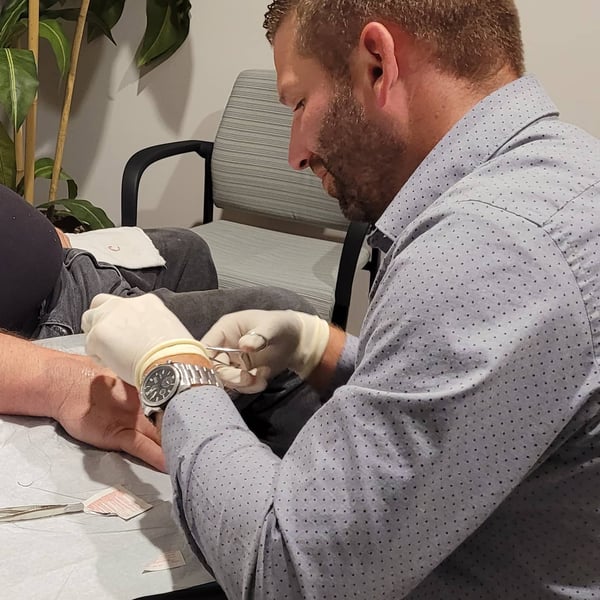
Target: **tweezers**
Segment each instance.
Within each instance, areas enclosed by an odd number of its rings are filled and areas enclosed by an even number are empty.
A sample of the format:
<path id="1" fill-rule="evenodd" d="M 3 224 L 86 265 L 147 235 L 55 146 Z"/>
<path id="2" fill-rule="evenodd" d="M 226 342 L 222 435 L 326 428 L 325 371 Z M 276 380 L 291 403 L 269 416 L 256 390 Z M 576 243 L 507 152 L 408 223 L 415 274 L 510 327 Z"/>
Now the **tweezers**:
<path id="1" fill-rule="evenodd" d="M 238 348 L 225 347 L 217 346 L 208 346 L 208 345 L 204 347 L 208 350 L 209 350 L 221 353 L 243 353 L 244 351 Z"/>
<path id="2" fill-rule="evenodd" d="M 242 362 L 246 365 L 247 364 L 244 358 L 245 353 L 242 349 L 237 348 L 218 346 L 205 346 L 206 349 L 215 352 L 219 353 L 232 354 L 240 354 L 240 358 Z M 219 365 L 230 366 L 230 364 L 226 362 L 220 360 L 212 356 L 211 360 L 213 363 L 217 363 Z M 247 369 L 241 369 L 246 371 Z"/>
<path id="3" fill-rule="evenodd" d="M 81 512 L 84 510 L 84 504 L 80 503 L 62 504 L 34 505 L 29 505 L 0 508 L 0 522 L 7 522 L 23 520 L 35 519 L 63 514 Z"/>

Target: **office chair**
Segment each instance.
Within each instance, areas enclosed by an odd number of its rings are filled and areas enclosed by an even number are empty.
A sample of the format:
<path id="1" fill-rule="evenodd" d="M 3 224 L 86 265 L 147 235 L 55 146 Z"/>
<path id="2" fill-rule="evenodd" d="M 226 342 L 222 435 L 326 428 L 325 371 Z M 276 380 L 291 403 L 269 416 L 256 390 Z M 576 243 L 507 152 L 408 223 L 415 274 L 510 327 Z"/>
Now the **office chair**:
<path id="1" fill-rule="evenodd" d="M 191 140 L 163 144 L 143 149 L 132 156 L 126 164 L 122 181 L 122 225 L 136 225 L 137 219 L 139 182 L 145 169 L 158 160 L 183 153 L 194 152 L 204 159 L 204 195 L 203 224 L 191 228 L 208 242 L 216 267 L 220 285 L 223 289 L 257 285 L 279 286 L 290 289 L 305 297 L 315 308 L 320 316 L 341 327 L 346 327 L 355 272 L 360 268 L 369 270 L 371 284 L 377 268 L 376 257 L 363 242 L 369 226 L 365 223 L 349 222 L 342 216 L 337 202 L 325 193 L 318 178 L 306 171 L 296 172 L 287 163 L 291 111 L 279 103 L 274 70 L 245 70 L 237 77 L 222 117 L 214 142 Z M 222 218 L 213 220 L 213 210 L 215 206 L 223 209 Z"/>

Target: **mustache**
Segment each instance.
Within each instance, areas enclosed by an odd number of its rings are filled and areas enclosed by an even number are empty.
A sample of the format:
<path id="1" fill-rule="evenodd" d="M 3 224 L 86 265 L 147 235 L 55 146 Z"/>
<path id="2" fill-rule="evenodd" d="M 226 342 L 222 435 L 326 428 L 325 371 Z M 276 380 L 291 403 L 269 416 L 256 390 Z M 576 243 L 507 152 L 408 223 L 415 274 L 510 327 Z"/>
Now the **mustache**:
<path id="1" fill-rule="evenodd" d="M 309 167 L 314 174 L 320 177 L 325 171 L 336 179 L 335 169 L 332 170 L 328 160 L 321 155 L 313 155 L 309 160 Z"/>
<path id="2" fill-rule="evenodd" d="M 315 173 L 319 171 L 322 168 L 327 168 L 323 160 L 320 156 L 319 156 L 314 155 L 310 157 L 309 162 L 309 166 L 311 170 Z"/>

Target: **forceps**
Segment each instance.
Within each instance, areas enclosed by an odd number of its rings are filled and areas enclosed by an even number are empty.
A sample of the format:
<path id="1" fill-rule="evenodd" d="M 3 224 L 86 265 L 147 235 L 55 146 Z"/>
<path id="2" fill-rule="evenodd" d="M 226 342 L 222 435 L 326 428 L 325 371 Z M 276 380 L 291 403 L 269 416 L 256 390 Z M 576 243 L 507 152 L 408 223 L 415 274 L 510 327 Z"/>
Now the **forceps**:
<path id="1" fill-rule="evenodd" d="M 84 504 L 80 503 L 62 504 L 34 505 L 29 505 L 0 508 L 0 522 L 6 522 L 13 521 L 34 519 L 63 514 L 81 512 L 84 510 Z"/>
<path id="2" fill-rule="evenodd" d="M 237 348 L 218 346 L 211 346 L 207 345 L 204 347 L 208 350 L 213 351 L 218 353 L 233 354 L 240 354 L 240 359 L 246 368 L 243 370 L 247 370 L 247 364 L 245 358 L 245 353 L 242 349 Z M 210 360 L 215 363 L 227 366 L 230 366 L 230 364 L 213 357 Z"/>
<path id="3" fill-rule="evenodd" d="M 245 352 L 238 348 L 225 347 L 217 346 L 210 346 L 206 345 L 205 348 L 208 350 L 214 351 L 220 353 L 227 353 L 225 354 L 234 353 L 243 353 Z"/>
<path id="4" fill-rule="evenodd" d="M 245 352 L 239 348 L 220 346 L 210 346 L 206 345 L 205 348 L 219 353 L 224 353 L 228 354 L 233 353 L 237 353 L 244 354 Z M 268 344 L 267 339 L 262 335 L 256 332 L 252 331 L 245 335 L 253 335 L 262 338 L 262 347 L 255 349 L 258 351 L 264 349 Z"/>
<path id="5" fill-rule="evenodd" d="M 240 360 L 244 366 L 246 371 L 249 370 L 249 365 L 247 353 L 241 349 L 237 348 L 222 346 L 210 346 L 206 345 L 205 348 L 218 353 L 233 354 L 240 354 Z M 268 345 L 268 341 L 262 334 L 252 331 L 245 335 L 254 335 L 262 338 L 263 342 L 261 347 L 256 350 L 262 350 Z M 212 361 L 229 367 L 229 364 L 215 358 L 211 358 Z"/>

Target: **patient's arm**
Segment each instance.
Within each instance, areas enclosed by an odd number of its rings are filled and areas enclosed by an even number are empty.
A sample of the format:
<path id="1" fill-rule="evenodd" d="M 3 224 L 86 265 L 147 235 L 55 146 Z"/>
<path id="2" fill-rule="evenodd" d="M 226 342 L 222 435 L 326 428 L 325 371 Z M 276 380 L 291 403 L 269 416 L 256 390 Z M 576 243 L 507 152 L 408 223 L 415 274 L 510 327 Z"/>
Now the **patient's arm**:
<path id="1" fill-rule="evenodd" d="M 164 470 L 164 460 L 155 428 L 142 413 L 136 390 L 119 379 L 109 370 L 99 365 L 89 357 L 70 354 L 42 347 L 6 333 L 0 333 L 0 379 L 3 383 L 0 399 L 0 413 L 6 414 L 51 417 L 57 420 L 69 434 L 77 439 L 103 449 L 122 450 L 143 459 L 159 469 Z"/>

